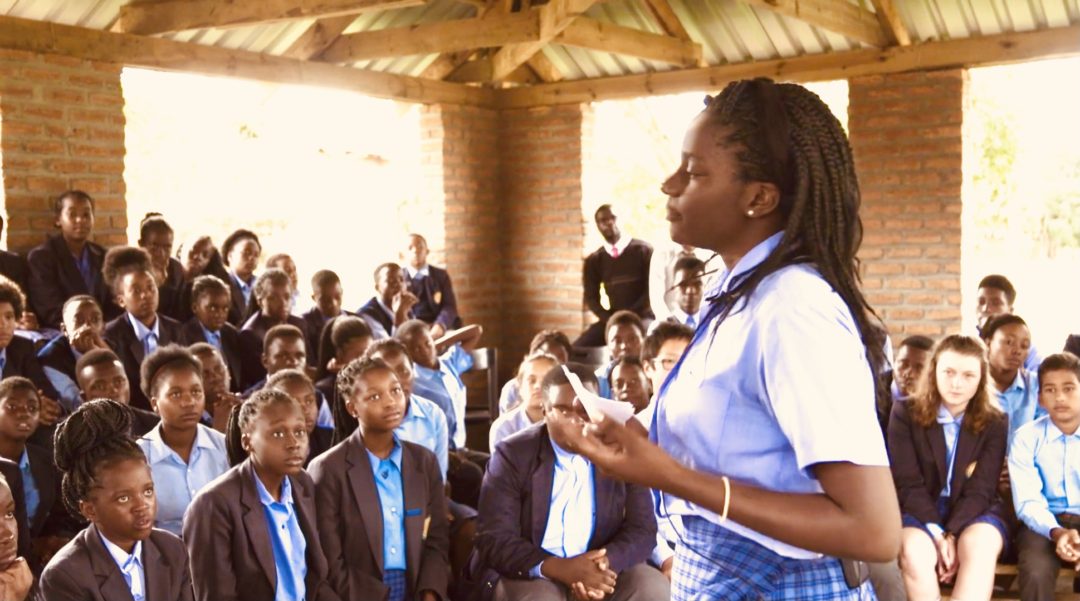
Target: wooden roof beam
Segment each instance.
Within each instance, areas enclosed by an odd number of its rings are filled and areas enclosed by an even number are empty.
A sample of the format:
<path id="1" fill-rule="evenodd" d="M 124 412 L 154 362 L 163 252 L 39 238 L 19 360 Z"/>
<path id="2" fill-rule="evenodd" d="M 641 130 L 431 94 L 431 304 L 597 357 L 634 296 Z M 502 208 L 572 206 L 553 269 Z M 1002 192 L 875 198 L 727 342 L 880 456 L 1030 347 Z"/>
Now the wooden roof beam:
<path id="1" fill-rule="evenodd" d="M 876 13 L 875 12 L 883 31 L 891 44 L 894 45 L 906 46 L 911 44 L 911 37 L 896 8 L 893 0 L 872 0 Z"/>
<path id="2" fill-rule="evenodd" d="M 316 58 L 324 52 L 356 19 L 356 15 L 345 15 L 318 19 L 300 35 L 281 56 L 303 60 L 308 60 Z"/>
<path id="3" fill-rule="evenodd" d="M 236 27 L 271 22 L 351 15 L 356 15 L 363 12 L 387 10 L 422 5 L 429 0 L 232 0 L 225 2 L 218 0 L 155 0 L 151 1 L 134 2 L 121 6 L 119 15 L 118 28 L 120 32 L 147 35 L 195 29 Z"/>
<path id="4" fill-rule="evenodd" d="M 888 45 L 888 41 L 875 14 L 845 0 L 744 0 L 748 4 L 769 10 L 779 14 L 801 20 L 811 25 L 875 47 L 883 47 Z"/>
<path id="5" fill-rule="evenodd" d="M 502 14 L 481 19 L 464 19 L 352 33 L 341 36 L 322 53 L 321 59 L 330 62 L 347 62 L 392 56 L 402 56 L 448 52 L 498 46 L 540 40 L 542 32 L 540 15 L 538 11 Z"/>
<path id="6" fill-rule="evenodd" d="M 573 20 L 585 13 L 597 0 L 551 0 L 547 3 L 528 12 L 539 14 L 540 28 L 540 35 L 538 39 L 526 42 L 505 45 L 492 56 L 494 80 L 501 80 L 507 77 L 536 54 L 547 44 L 566 29 Z"/>
<path id="7" fill-rule="evenodd" d="M 866 75 L 967 67 L 1080 55 L 1080 25 L 1036 31 L 940 41 L 877 49 L 864 49 L 775 60 L 732 64 L 712 67 L 587 80 L 578 80 L 499 91 L 496 99 L 498 108 L 508 108 L 592 102 L 599 100 L 642 97 L 652 95 L 715 90 L 734 80 L 767 76 L 776 80 L 800 82 L 837 80 Z"/>
<path id="8" fill-rule="evenodd" d="M 645 5 L 656 21 L 667 34 L 676 38 L 688 41 L 692 41 L 692 39 L 679 18 L 672 8 L 668 0 L 645 0 Z"/>
<path id="9" fill-rule="evenodd" d="M 626 55 L 654 61 L 678 65 L 684 67 L 695 67 L 702 66 L 702 47 L 696 43 L 668 36 L 620 26 L 583 17 L 579 17 L 570 23 L 566 29 L 553 40 L 554 43 L 577 47 Z"/>
<path id="10" fill-rule="evenodd" d="M 0 48 L 43 54 L 50 54 L 154 69 L 234 77 L 270 82 L 318 86 L 347 90 L 376 97 L 415 102 L 481 105 L 491 105 L 495 99 L 493 91 L 463 85 L 352 68 L 152 37 L 131 35 L 5 16 L 0 16 Z"/>

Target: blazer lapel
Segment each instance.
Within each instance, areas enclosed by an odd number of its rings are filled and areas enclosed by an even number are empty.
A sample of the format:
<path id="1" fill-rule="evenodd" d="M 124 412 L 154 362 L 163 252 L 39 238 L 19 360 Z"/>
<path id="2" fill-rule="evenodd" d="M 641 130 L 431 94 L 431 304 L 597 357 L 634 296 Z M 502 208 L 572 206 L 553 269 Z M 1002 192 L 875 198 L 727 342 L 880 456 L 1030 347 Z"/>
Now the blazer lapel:
<path id="1" fill-rule="evenodd" d="M 349 439 L 350 448 L 347 458 L 349 465 L 347 475 L 357 506 L 359 519 L 363 521 L 372 554 L 381 573 L 384 568 L 382 510 L 369 458 L 358 428 Z"/>
<path id="2" fill-rule="evenodd" d="M 241 502 L 245 509 L 243 520 L 248 538 L 257 561 L 269 581 L 271 590 L 276 590 L 276 566 L 274 561 L 272 547 L 264 509 L 259 499 L 254 480 L 256 476 L 249 459 L 244 463 L 244 467 L 240 471 L 241 481 Z"/>
<path id="3" fill-rule="evenodd" d="M 424 526 L 430 518 L 426 513 L 428 503 L 427 498 L 426 484 L 416 464 L 416 460 L 411 450 L 402 443 L 402 463 L 401 467 L 403 486 L 405 516 L 404 516 L 406 551 L 407 560 L 406 565 L 410 583 L 414 582 L 417 576 L 414 572 L 419 565 L 423 542 L 426 535 Z M 410 517 L 410 512 L 420 512 L 417 516 Z"/>
<path id="4" fill-rule="evenodd" d="M 44 525 L 56 500 L 56 492 L 58 488 L 58 471 L 51 469 L 51 458 L 47 450 L 38 448 L 28 444 L 26 450 L 30 464 L 30 468 L 39 496 L 39 503 L 36 516 L 30 525 L 31 531 L 35 532 Z"/>
<path id="5" fill-rule="evenodd" d="M 958 499 L 964 482 L 968 479 L 967 468 L 975 452 L 977 441 L 974 434 L 965 428 L 961 427 L 959 433 L 955 452 L 950 492 L 950 499 L 953 503 Z"/>
<path id="6" fill-rule="evenodd" d="M 947 475 L 947 452 L 944 437 L 943 427 L 935 420 L 926 431 L 929 445 L 935 460 L 938 475 L 937 484 L 939 492 L 944 489 L 945 482 Z"/>
<path id="7" fill-rule="evenodd" d="M 97 291 L 88 288 L 80 273 L 76 264 L 76 260 L 64 242 L 62 236 L 57 235 L 51 238 L 54 253 L 56 254 L 61 273 L 60 276 L 62 280 L 66 281 L 69 287 L 74 291 L 73 294 L 80 293 L 95 295 Z M 87 251 L 90 252 L 90 246 L 87 244 Z M 93 259 L 91 256 L 91 264 L 93 264 Z"/>
<path id="8" fill-rule="evenodd" d="M 305 539 L 308 543 L 306 547 L 307 571 L 306 581 L 309 594 L 313 599 L 314 587 L 325 578 L 328 571 L 326 560 L 322 553 L 318 551 L 319 545 L 313 543 L 318 540 L 318 532 L 314 517 L 315 511 L 315 503 L 310 490 L 302 485 L 297 478 L 290 477 L 294 502 L 300 527 Z"/>
<path id="9" fill-rule="evenodd" d="M 593 531 L 590 535 L 589 548 L 593 549 L 602 546 L 603 541 L 596 541 L 597 537 L 608 531 L 606 520 L 612 518 L 613 512 L 607 509 L 614 504 L 624 505 L 624 499 L 620 498 L 616 489 L 617 485 L 614 481 L 601 475 L 593 465 L 594 496 L 593 500 L 595 511 L 593 525 Z"/>
<path id="10" fill-rule="evenodd" d="M 84 530 L 79 536 L 83 536 L 90 557 L 91 565 L 103 599 L 124 601 L 133 599 L 129 586 L 115 561 L 104 546 L 97 528 L 93 526 Z M 145 574 L 149 564 L 144 562 L 143 569 Z M 148 541 L 143 543 L 145 551 Z M 151 579 L 147 577 L 148 588 Z"/>
<path id="11" fill-rule="evenodd" d="M 532 542 L 538 546 L 542 543 L 548 522 L 551 497 L 553 485 L 554 452 L 545 426 L 539 447 L 539 455 L 537 466 L 532 475 L 531 498 L 532 512 Z"/>
<path id="12" fill-rule="evenodd" d="M 146 600 L 167 599 L 169 595 L 169 582 L 165 575 L 171 573 L 171 565 L 167 557 L 158 550 L 157 546 L 153 543 L 152 538 L 144 541 L 143 546 L 143 567 L 146 578 Z"/>

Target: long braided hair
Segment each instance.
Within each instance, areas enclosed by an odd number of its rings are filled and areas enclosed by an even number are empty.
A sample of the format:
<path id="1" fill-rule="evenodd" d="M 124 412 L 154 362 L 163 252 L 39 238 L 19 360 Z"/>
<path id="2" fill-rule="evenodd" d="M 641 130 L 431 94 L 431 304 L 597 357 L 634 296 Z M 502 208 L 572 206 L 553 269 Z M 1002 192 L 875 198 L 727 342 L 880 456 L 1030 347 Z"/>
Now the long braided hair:
<path id="1" fill-rule="evenodd" d="M 63 474 L 61 489 L 63 501 L 72 515 L 81 515 L 80 502 L 88 499 L 90 491 L 97 485 L 99 471 L 109 465 L 127 459 L 147 461 L 143 452 L 130 435 L 132 417 L 128 407 L 115 401 L 107 399 L 99 399 L 84 403 L 57 427 L 54 440 L 54 462 Z"/>
<path id="2" fill-rule="evenodd" d="M 878 410 L 889 403 L 889 391 L 881 373 L 886 367 L 884 326 L 860 290 L 859 262 L 856 255 L 864 234 L 859 214 L 860 194 L 850 145 L 841 125 L 818 95 L 797 84 L 778 84 L 764 78 L 732 82 L 719 95 L 706 99 L 705 117 L 718 128 L 717 143 L 736 148 L 740 177 L 745 181 L 769 182 L 780 190 L 780 210 L 786 217 L 783 236 L 776 249 L 759 265 L 732 283 L 719 319 L 723 319 L 750 296 L 766 277 L 787 266 L 804 263 L 812 265 L 846 304 L 858 328 L 876 384 L 876 398 Z"/>

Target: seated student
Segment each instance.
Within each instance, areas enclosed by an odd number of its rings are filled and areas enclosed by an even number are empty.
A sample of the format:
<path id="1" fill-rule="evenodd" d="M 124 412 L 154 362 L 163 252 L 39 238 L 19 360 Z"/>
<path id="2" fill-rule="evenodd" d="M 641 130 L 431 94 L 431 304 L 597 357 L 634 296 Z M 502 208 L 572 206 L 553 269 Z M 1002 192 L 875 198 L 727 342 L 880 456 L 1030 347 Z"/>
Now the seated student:
<path id="1" fill-rule="evenodd" d="M 140 225 L 140 236 L 137 245 L 146 250 L 150 256 L 152 272 L 159 291 L 159 313 L 178 321 L 186 320 L 186 311 L 181 301 L 184 284 L 184 270 L 182 264 L 172 256 L 174 233 L 171 227 L 161 214 L 152 212 L 146 214 Z"/>
<path id="2" fill-rule="evenodd" d="M 146 459 L 128 433 L 131 427 L 128 408 L 110 400 L 95 400 L 82 405 L 58 429 L 55 447 L 57 464 L 63 472 L 63 499 L 69 509 L 85 518 L 90 524 L 53 557 L 42 573 L 40 585 L 44 600 L 102 600 L 143 599 L 155 601 L 189 601 L 193 600 L 187 552 L 182 542 L 171 533 L 153 528 L 157 507 L 157 494 Z"/>
<path id="3" fill-rule="evenodd" d="M 987 340 L 987 336 L 982 330 L 989 319 L 1001 315 L 1012 314 L 1017 293 L 1015 287 L 1005 276 L 995 274 L 986 276 L 979 282 L 977 302 L 977 326 L 981 339 Z M 1042 357 L 1033 344 L 1026 348 L 1023 368 L 1035 374 Z"/>
<path id="4" fill-rule="evenodd" d="M 58 196 L 54 203 L 55 225 L 60 231 L 58 235 L 50 236 L 44 243 L 30 251 L 28 258 L 28 293 L 33 302 L 33 308 L 42 327 L 59 329 L 62 318 L 62 306 L 67 299 L 78 294 L 88 294 L 96 299 L 108 320 L 120 314 L 121 310 L 113 303 L 113 295 L 101 273 L 106 249 L 89 240 L 94 226 L 94 201 L 87 193 L 77 190 L 68 190 Z"/>
<path id="5" fill-rule="evenodd" d="M 446 270 L 429 264 L 427 260 L 429 252 L 426 240 L 423 236 L 413 233 L 408 236 L 407 252 L 401 252 L 401 257 L 406 263 L 404 275 L 408 291 L 418 298 L 413 311 L 415 317 L 430 324 L 434 338 L 440 338 L 448 331 L 461 327 L 462 323 L 457 311 L 456 299 L 450 276 Z"/>
<path id="6" fill-rule="evenodd" d="M 396 336 L 399 327 L 411 318 L 413 308 L 418 301 L 415 295 L 408 291 L 405 286 L 403 271 L 397 263 L 385 263 L 377 267 L 374 275 L 376 294 L 356 312 L 369 324 L 374 338 L 378 340 Z"/>
<path id="7" fill-rule="evenodd" d="M 32 565 L 39 566 L 44 564 L 52 554 L 70 539 L 78 529 L 60 501 L 60 476 L 53 461 L 51 449 L 33 441 L 32 437 L 39 427 L 40 399 L 35 384 L 24 377 L 13 376 L 0 381 L 0 456 L 18 464 L 21 474 L 29 536 L 32 540 L 33 550 L 30 559 Z"/>
<path id="8" fill-rule="evenodd" d="M 184 518 L 184 539 L 192 559 L 191 570 L 196 599 L 203 601 L 231 600 L 242 601 L 280 601 L 300 599 L 315 601 L 338 601 L 338 597 L 328 583 L 328 566 L 317 531 L 315 489 L 312 479 L 303 469 L 308 443 L 302 412 L 295 399 L 278 390 L 260 390 L 233 410 L 228 429 L 229 451 L 232 468 L 196 496 Z"/>
<path id="9" fill-rule="evenodd" d="M 328 321 L 321 334 L 319 344 L 318 379 L 315 386 L 332 405 L 337 396 L 335 389 L 335 378 L 338 371 L 353 360 L 363 356 L 373 341 L 371 330 L 365 321 L 360 317 L 342 314 Z"/>
<path id="10" fill-rule="evenodd" d="M 21 376 L 30 380 L 43 394 L 40 399 L 41 407 L 40 423 L 51 433 L 51 428 L 57 421 L 61 412 L 61 406 L 56 400 L 59 395 L 47 377 L 37 358 L 33 343 L 28 339 L 15 335 L 15 330 L 25 310 L 25 298 L 19 287 L 9 280 L 0 278 L 0 370 L 3 378 Z M 40 442 L 49 443 L 48 439 Z"/>
<path id="11" fill-rule="evenodd" d="M 650 389 L 650 383 L 645 372 L 643 364 L 638 356 L 626 355 L 616 361 L 613 365 L 610 376 L 613 400 L 627 402 L 634 406 L 634 413 L 639 413 L 648 407 L 652 393 Z"/>
<path id="12" fill-rule="evenodd" d="M 546 329 L 536 334 L 530 343 L 527 356 L 539 353 L 554 356 L 560 365 L 570 360 L 571 345 L 568 337 L 562 331 Z M 499 408 L 500 414 L 508 412 L 518 406 L 522 400 L 518 387 L 518 378 L 514 377 L 505 383 L 500 393 Z"/>
<path id="13" fill-rule="evenodd" d="M 705 263 L 693 255 L 677 259 L 674 266 L 675 298 L 675 304 L 668 319 L 695 329 L 704 316 L 702 312 L 703 282 L 702 278 L 705 270 Z"/>
<path id="14" fill-rule="evenodd" d="M 305 324 L 305 328 L 308 338 L 308 348 L 314 351 L 320 348 L 320 339 L 323 329 L 328 321 L 342 314 L 342 300 L 343 292 L 339 276 L 331 270 L 318 270 L 311 279 L 313 307 L 301 316 Z M 323 368 L 317 364 L 322 353 L 313 353 L 308 357 L 308 365 Z"/>
<path id="15" fill-rule="evenodd" d="M 41 566 L 31 563 L 33 552 L 29 530 L 29 524 L 26 513 L 25 495 L 20 468 L 18 464 L 0 456 L 0 480 L 6 482 L 12 501 L 11 509 L 4 509 L 4 502 L 0 502 L 0 508 L 4 511 L 0 515 L 13 514 L 9 517 L 14 521 L 13 527 L 17 527 L 15 551 L 18 557 L 25 558 L 33 574 L 39 574 Z M 4 582 L 5 577 L 0 569 L 0 585 Z M 0 541 L 0 548 L 5 548 L 4 541 Z M 13 574 L 8 572 L 9 577 Z M 4 591 L 0 587 L 0 592 Z"/>
<path id="16" fill-rule="evenodd" d="M 641 345 L 640 357 L 645 375 L 649 381 L 652 394 L 647 409 L 635 416 L 647 430 L 652 426 L 652 401 L 659 392 L 668 375 L 677 363 L 694 336 L 694 330 L 683 324 L 667 321 L 659 321 L 651 330 Z"/>
<path id="17" fill-rule="evenodd" d="M 256 279 L 254 275 L 262 249 L 258 236 L 250 230 L 238 229 L 230 234 L 223 242 L 221 252 L 224 264 L 228 271 L 231 294 L 231 304 L 228 321 L 239 329 L 253 311 L 253 292 Z"/>
<path id="18" fill-rule="evenodd" d="M 523 599 L 562 601 L 572 594 L 574 599 L 669 599 L 669 584 L 660 572 L 644 563 L 655 545 L 656 527 L 649 490 L 606 478 L 586 458 L 564 450 L 565 430 L 574 427 L 566 417 L 577 415 L 587 420 L 563 369 L 552 369 L 543 379 L 545 421 L 509 437 L 496 447 L 483 482 L 474 567 L 486 570 L 484 586 L 493 587 L 495 601 Z M 596 376 L 582 365 L 567 364 L 588 389 L 596 391 Z"/>
<path id="19" fill-rule="evenodd" d="M 106 323 L 104 335 L 106 342 L 121 359 L 130 382 L 139 382 L 140 366 L 146 357 L 158 348 L 180 340 L 180 324 L 172 319 L 158 314 L 158 291 L 151 271 L 149 255 L 143 249 L 131 247 L 113 247 L 106 255 L 103 274 L 115 294 L 117 304 L 123 308 L 126 313 Z M 141 385 L 132 391 L 131 406 L 149 410 L 150 405 Z"/>
<path id="20" fill-rule="evenodd" d="M 461 375 L 472 368 L 474 362 L 469 352 L 474 349 L 483 331 L 479 325 L 472 325 L 450 332 L 437 342 L 432 338 L 428 324 L 419 320 L 411 320 L 401 325 L 395 336 L 407 349 L 416 371 L 414 389 L 418 395 L 435 402 L 446 414 L 452 450 L 465 447 L 465 425 L 466 391 Z"/>
<path id="21" fill-rule="evenodd" d="M 13 601 L 22 601 L 27 598 L 34 583 L 34 578 L 26 558 L 22 556 L 15 541 L 21 539 L 26 525 L 20 525 L 16 516 L 17 508 L 15 493 L 5 476 L 0 475 L 0 526 L 0 599 L 9 599 Z"/>
<path id="22" fill-rule="evenodd" d="M 83 354 L 92 350 L 109 348 L 103 337 L 104 333 L 104 323 L 102 311 L 95 300 L 88 295 L 77 295 L 67 300 L 63 307 L 63 322 L 61 326 L 61 336 L 56 337 L 39 350 L 37 356 L 45 374 L 59 395 L 57 399 L 67 413 L 72 412 L 83 400 L 75 375 L 76 362 Z"/>
<path id="23" fill-rule="evenodd" d="M 267 269 L 280 269 L 286 273 L 289 277 L 291 289 L 291 298 L 290 311 L 296 311 L 299 300 L 299 283 L 296 263 L 290 255 L 285 253 L 277 253 L 270 256 L 266 261 L 265 265 Z"/>
<path id="24" fill-rule="evenodd" d="M 610 362 L 596 369 L 595 374 L 599 383 L 599 395 L 605 398 L 612 398 L 611 382 L 610 378 L 612 369 L 615 363 L 624 356 L 640 356 L 641 345 L 646 334 L 644 324 L 640 317 L 631 311 L 624 310 L 615 312 L 608 320 L 605 332 Z"/>
<path id="25" fill-rule="evenodd" d="M 545 374 L 562 364 L 553 356 L 540 353 L 530 355 L 520 364 L 516 379 L 519 383 L 518 388 L 527 392 L 528 396 L 526 401 L 510 411 L 499 416 L 491 425 L 489 436 L 489 449 L 493 454 L 497 444 L 511 435 L 543 420 L 543 398 L 541 386 Z"/>
<path id="26" fill-rule="evenodd" d="M 329 578 L 332 588 L 343 599 L 364 599 L 436 601 L 447 598 L 448 570 L 448 532 L 447 509 L 442 477 L 434 453 L 418 444 L 400 440 L 394 433 L 404 417 L 407 398 L 393 370 L 380 359 L 360 359 L 347 364 L 338 375 L 341 396 L 350 415 L 358 421 L 358 429 L 344 441 L 313 461 L 309 469 L 315 483 L 319 533 L 329 565 Z"/>
<path id="27" fill-rule="evenodd" d="M 309 444 L 308 453 L 304 464 L 306 468 L 311 460 L 325 452 L 333 446 L 334 429 L 316 426 L 319 407 L 315 386 L 305 372 L 299 369 L 283 369 L 268 378 L 263 390 L 276 390 L 286 393 L 296 401 L 300 407 L 304 418 L 304 422 Z"/>
<path id="28" fill-rule="evenodd" d="M 921 335 L 914 335 L 906 338 L 902 341 L 896 355 L 894 375 L 891 390 L 894 401 L 906 399 L 914 395 L 927 365 L 934 343 L 932 339 Z"/>
<path id="29" fill-rule="evenodd" d="M 254 288 L 254 296 L 257 310 L 251 314 L 240 329 L 240 338 L 244 361 L 242 368 L 246 378 L 253 381 L 263 377 L 267 374 L 264 367 L 257 359 L 262 355 L 264 339 L 268 330 L 277 325 L 289 324 L 295 327 L 303 334 L 302 341 L 306 348 L 308 343 L 303 320 L 290 314 L 292 304 L 291 282 L 287 274 L 280 269 L 270 268 L 265 271 L 257 278 Z M 307 355 L 313 353 L 315 349 L 305 348 L 305 365 Z"/>
<path id="30" fill-rule="evenodd" d="M 953 599 L 991 599 L 995 564 L 1009 537 L 1008 518 L 996 488 L 1005 457 L 1008 428 L 1007 418 L 996 406 L 988 391 L 989 369 L 984 346 L 973 337 L 952 335 L 938 343 L 927 368 L 924 387 L 906 402 L 894 403 L 888 429 L 888 449 L 903 518 L 902 545 L 899 561 L 909 600 L 937 599 L 940 595 L 939 584 L 955 581 L 952 592 Z"/>
<path id="31" fill-rule="evenodd" d="M 229 469 L 224 435 L 200 423 L 205 405 L 201 363 L 185 348 L 175 345 L 160 347 L 143 361 L 142 387 L 154 410 L 161 418 L 160 424 L 137 441 L 150 466 L 159 502 L 155 525 L 179 536 L 185 512 L 195 493 Z"/>
<path id="32" fill-rule="evenodd" d="M 76 377 L 82 398 L 86 401 L 101 399 L 108 399 L 128 406 L 130 401 L 130 384 L 121 361 L 111 349 L 94 349 L 80 357 L 75 369 Z M 158 414 L 131 406 L 131 437 L 141 438 L 160 423 Z"/>
<path id="33" fill-rule="evenodd" d="M 1080 557 L 1080 463 L 1075 453 L 1080 444 L 1080 359 L 1070 353 L 1049 355 L 1041 363 L 1038 374 L 1040 385 L 1039 403 L 1049 413 L 1018 429 L 1009 451 L 1008 463 L 1011 486 L 1016 513 L 1023 526 L 1017 538 L 1019 553 L 1019 590 L 1022 601 L 1042 601 L 1054 598 L 1057 578 L 1062 564 L 1075 565 Z"/>
<path id="34" fill-rule="evenodd" d="M 1037 372 L 1030 372 L 1024 368 L 1024 360 L 1030 346 L 1030 333 L 1023 319 L 1013 314 L 1002 314 L 988 320 L 981 329 L 983 341 L 988 348 L 991 390 L 995 393 L 998 404 L 1008 416 L 1009 436 L 1010 445 L 1017 429 L 1046 413 L 1038 404 L 1039 390 Z"/>
<path id="35" fill-rule="evenodd" d="M 230 375 L 220 350 L 208 343 L 195 343 L 187 348 L 202 363 L 204 396 L 206 403 L 202 423 L 209 426 L 222 433 L 226 431 L 228 418 L 233 407 L 239 405 L 243 399 L 230 390 Z"/>
<path id="36" fill-rule="evenodd" d="M 181 244 L 178 249 L 178 256 L 183 257 L 184 283 L 180 298 L 180 305 L 182 321 L 186 321 L 194 315 L 191 309 L 191 290 L 194 280 L 201 275 L 212 275 L 225 282 L 230 291 L 230 299 L 229 306 L 231 311 L 231 298 L 232 288 L 228 285 L 231 281 L 230 273 L 226 267 L 220 253 L 214 245 L 209 236 L 198 236 L 187 245 Z"/>
<path id="37" fill-rule="evenodd" d="M 180 343 L 188 346 L 202 342 L 209 343 L 219 350 L 230 373 L 231 390 L 238 392 L 243 390 L 256 380 L 247 383 L 242 365 L 243 353 L 239 331 L 227 321 L 230 299 L 229 287 L 225 282 L 213 275 L 200 275 L 193 281 L 191 288 L 191 311 L 195 315 L 182 325 L 180 335 Z"/>

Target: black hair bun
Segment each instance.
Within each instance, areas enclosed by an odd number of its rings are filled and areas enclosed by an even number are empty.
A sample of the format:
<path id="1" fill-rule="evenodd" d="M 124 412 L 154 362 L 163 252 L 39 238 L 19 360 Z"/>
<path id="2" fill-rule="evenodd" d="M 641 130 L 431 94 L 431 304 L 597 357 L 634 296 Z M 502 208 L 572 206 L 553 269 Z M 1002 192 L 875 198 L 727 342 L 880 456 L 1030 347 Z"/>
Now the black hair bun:
<path id="1" fill-rule="evenodd" d="M 81 405 L 57 428 L 54 441 L 54 462 L 61 471 L 68 472 L 74 469 L 75 464 L 90 456 L 95 448 L 113 442 L 119 438 L 130 438 L 132 418 L 130 409 L 125 405 L 109 399 L 100 399 L 87 402 Z"/>

